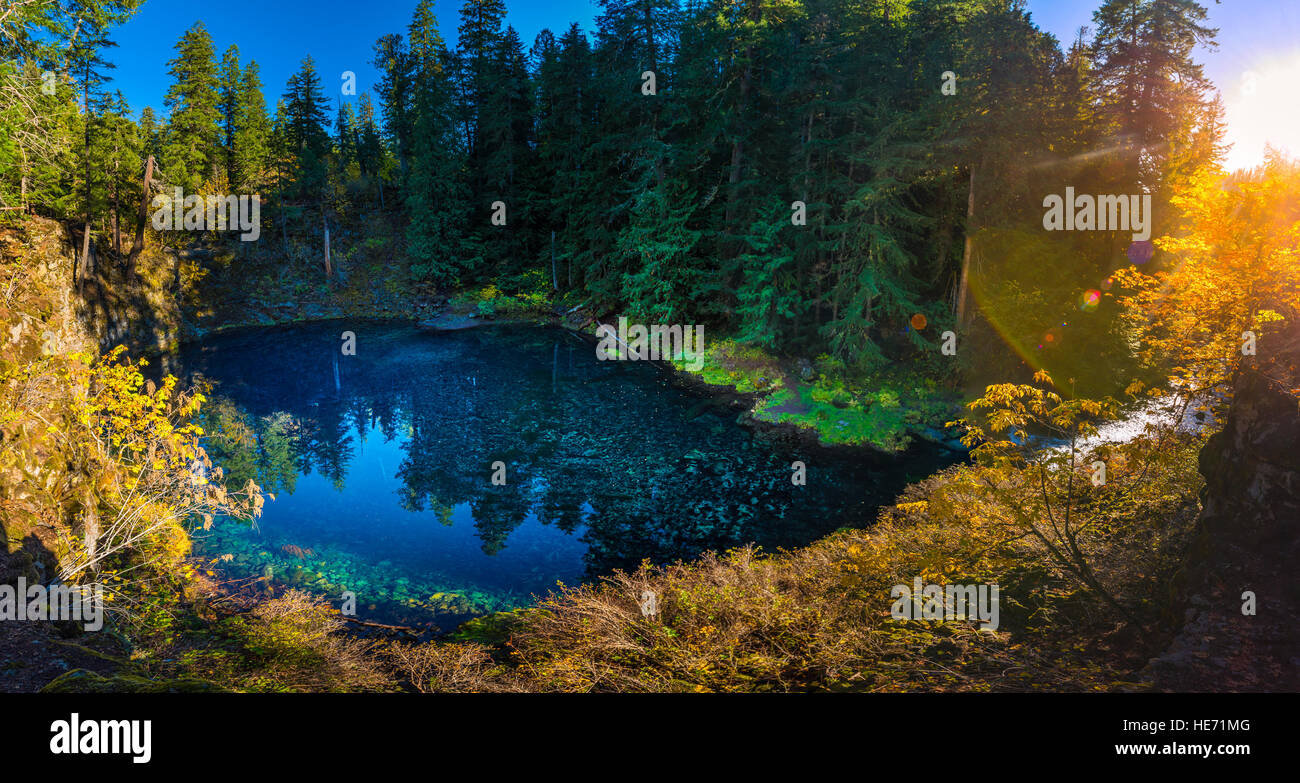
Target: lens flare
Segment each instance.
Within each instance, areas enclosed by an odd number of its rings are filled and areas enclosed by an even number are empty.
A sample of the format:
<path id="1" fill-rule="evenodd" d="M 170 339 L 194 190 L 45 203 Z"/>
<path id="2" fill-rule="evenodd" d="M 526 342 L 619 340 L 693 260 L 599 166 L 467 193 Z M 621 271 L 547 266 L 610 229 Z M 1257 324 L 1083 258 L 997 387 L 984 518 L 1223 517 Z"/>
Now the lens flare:
<path id="1" fill-rule="evenodd" d="M 1101 296 L 1101 292 L 1095 289 L 1088 289 L 1080 296 L 1079 309 L 1085 312 L 1090 312 L 1097 309 Z"/>
<path id="2" fill-rule="evenodd" d="M 916 313 L 910 319 L 910 323 L 913 328 L 918 331 L 924 330 L 927 326 L 928 322 L 926 316 L 920 313 Z"/>
<path id="3" fill-rule="evenodd" d="M 1151 259 L 1154 253 L 1154 245 L 1150 240 L 1133 241 L 1127 249 L 1127 255 L 1129 259 L 1133 264 L 1138 265 L 1144 264 Z"/>

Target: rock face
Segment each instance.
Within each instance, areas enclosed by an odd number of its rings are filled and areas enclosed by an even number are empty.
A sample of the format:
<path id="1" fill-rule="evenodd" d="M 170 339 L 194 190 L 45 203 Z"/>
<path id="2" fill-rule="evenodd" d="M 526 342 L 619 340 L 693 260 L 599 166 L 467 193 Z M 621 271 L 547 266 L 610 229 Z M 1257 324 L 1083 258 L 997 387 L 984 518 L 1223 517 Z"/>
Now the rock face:
<path id="1" fill-rule="evenodd" d="M 1223 430 L 1212 437 L 1200 453 L 1200 470 L 1206 481 L 1198 530 L 1185 566 L 1180 592 L 1186 623 L 1166 653 L 1148 664 L 1144 678 L 1159 689 L 1182 691 L 1300 691 L 1300 581 L 1295 574 L 1300 558 L 1300 315 L 1291 310 L 1283 325 L 1260 338 L 1257 356 L 1245 358 L 1234 388 L 1234 399 Z M 1243 614 L 1247 590 L 1255 595 L 1255 615 Z"/>

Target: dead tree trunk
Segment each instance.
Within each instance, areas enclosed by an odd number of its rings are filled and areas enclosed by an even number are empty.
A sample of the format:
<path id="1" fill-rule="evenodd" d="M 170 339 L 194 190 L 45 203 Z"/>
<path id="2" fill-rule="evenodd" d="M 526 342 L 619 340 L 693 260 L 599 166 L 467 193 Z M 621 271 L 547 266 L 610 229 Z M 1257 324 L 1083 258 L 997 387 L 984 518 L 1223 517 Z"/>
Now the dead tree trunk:
<path id="1" fill-rule="evenodd" d="M 138 257 L 144 248 L 145 238 L 145 229 L 148 219 L 148 206 L 150 202 L 151 183 L 155 160 L 153 156 L 149 156 L 146 163 L 142 191 L 142 198 L 137 223 L 136 233 L 133 245 L 128 258 L 127 269 L 127 276 L 134 276 Z M 172 207 L 179 208 L 179 204 Z"/>
<path id="2" fill-rule="evenodd" d="M 322 219 L 324 230 L 324 258 L 325 270 L 327 279 L 332 278 L 332 270 L 330 254 L 330 234 L 327 219 L 322 213 Z"/>
<path id="3" fill-rule="evenodd" d="M 89 255 L 91 225 L 88 217 L 83 229 L 81 260 L 77 273 L 77 287 L 79 295 L 82 292 L 85 280 L 87 276 L 90 262 Z"/>

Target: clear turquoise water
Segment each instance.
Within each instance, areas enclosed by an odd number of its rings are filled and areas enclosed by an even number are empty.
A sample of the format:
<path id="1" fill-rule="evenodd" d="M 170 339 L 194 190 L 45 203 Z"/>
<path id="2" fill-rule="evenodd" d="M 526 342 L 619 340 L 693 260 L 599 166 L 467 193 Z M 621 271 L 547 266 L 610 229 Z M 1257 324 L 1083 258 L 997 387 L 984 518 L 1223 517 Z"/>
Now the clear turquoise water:
<path id="1" fill-rule="evenodd" d="M 754 542 L 768 549 L 803 545 L 838 528 L 863 525 L 908 482 L 950 462 L 949 454 L 927 446 L 893 458 L 777 444 L 735 423 L 736 412 L 681 385 L 675 375 L 643 362 L 597 362 L 593 346 L 558 328 L 503 326 L 440 333 L 384 322 L 337 322 L 233 331 L 188 347 L 180 357 L 183 374 L 215 384 L 204 419 L 209 452 L 235 482 L 251 477 L 274 496 L 255 528 L 221 521 L 198 542 L 206 556 L 231 555 L 221 567 L 229 578 L 266 586 L 291 584 L 340 602 L 345 590 L 355 594 L 359 619 L 449 628 L 472 616 L 522 605 L 561 581 L 573 584 L 648 560 L 661 563 Z M 791 461 L 807 464 L 807 486 L 791 484 Z M 356 332 L 356 356 L 341 354 L 343 331 Z M 506 463 L 505 486 L 492 484 L 493 462 Z"/>

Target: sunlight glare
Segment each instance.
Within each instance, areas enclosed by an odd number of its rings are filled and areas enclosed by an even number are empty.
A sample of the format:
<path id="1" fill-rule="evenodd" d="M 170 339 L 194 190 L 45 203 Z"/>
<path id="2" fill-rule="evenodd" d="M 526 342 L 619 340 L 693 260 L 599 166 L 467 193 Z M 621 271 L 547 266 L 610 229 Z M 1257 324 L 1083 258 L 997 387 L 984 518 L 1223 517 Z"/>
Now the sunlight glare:
<path id="1" fill-rule="evenodd" d="M 1292 156 L 1300 156 L 1300 51 L 1287 57 L 1260 64 L 1244 72 L 1236 85 L 1225 85 L 1226 141 L 1233 145 L 1227 156 L 1226 168 L 1230 170 L 1253 167 L 1264 160 L 1265 146 L 1270 145 Z"/>

